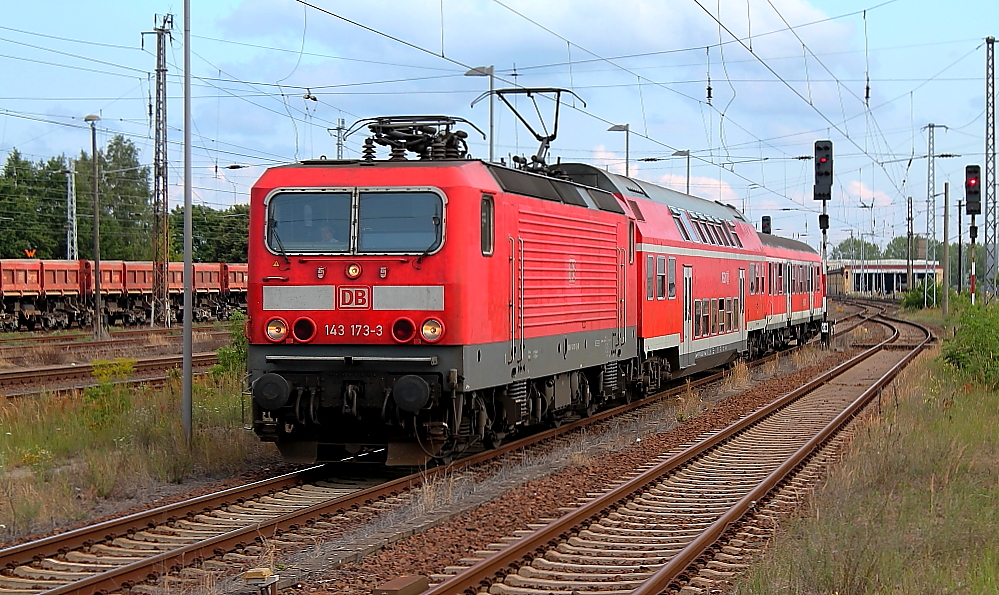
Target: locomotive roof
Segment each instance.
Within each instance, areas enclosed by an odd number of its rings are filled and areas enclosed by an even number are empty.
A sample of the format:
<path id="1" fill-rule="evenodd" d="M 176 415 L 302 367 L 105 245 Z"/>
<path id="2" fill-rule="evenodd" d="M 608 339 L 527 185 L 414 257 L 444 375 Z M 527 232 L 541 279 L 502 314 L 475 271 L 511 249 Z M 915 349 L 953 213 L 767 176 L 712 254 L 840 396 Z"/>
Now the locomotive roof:
<path id="1" fill-rule="evenodd" d="M 724 219 L 746 221 L 741 212 L 731 206 L 686 194 L 647 182 L 605 171 L 592 165 L 579 163 L 561 163 L 556 167 L 571 180 L 578 183 L 599 188 L 607 191 L 624 195 L 639 195 L 659 203 L 678 208 Z"/>
<path id="2" fill-rule="evenodd" d="M 764 233 L 758 233 L 762 243 L 767 246 L 817 254 L 816 250 L 807 244 L 791 239 Z"/>
<path id="3" fill-rule="evenodd" d="M 686 194 L 647 182 L 611 173 L 588 164 L 578 163 L 561 163 L 556 166 L 573 183 L 621 195 L 642 196 L 659 203 L 702 214 L 730 220 L 746 221 L 742 213 L 732 206 Z M 321 159 L 313 159 L 277 167 L 297 167 L 308 166 L 321 167 L 340 166 L 375 165 L 397 167 L 453 167 L 456 163 L 467 163 L 472 160 L 459 159 L 423 160 L 402 160 L 396 161 L 378 160 L 366 162 L 356 159 L 333 160 Z M 525 172 L 497 164 L 482 162 L 496 176 L 508 172 L 516 172 L 523 175 L 558 180 L 547 176 Z M 526 192 L 531 196 L 538 193 Z"/>

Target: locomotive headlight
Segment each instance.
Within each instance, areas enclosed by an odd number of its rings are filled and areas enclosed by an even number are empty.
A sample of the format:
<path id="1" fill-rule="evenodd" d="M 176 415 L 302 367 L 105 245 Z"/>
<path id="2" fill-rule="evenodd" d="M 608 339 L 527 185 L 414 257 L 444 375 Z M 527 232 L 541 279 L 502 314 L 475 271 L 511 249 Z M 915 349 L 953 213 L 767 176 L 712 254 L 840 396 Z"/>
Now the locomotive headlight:
<path id="1" fill-rule="evenodd" d="M 268 339 L 275 342 L 282 341 L 287 336 L 288 330 L 288 326 L 286 322 L 278 317 L 267 322 L 265 333 Z"/>
<path id="2" fill-rule="evenodd" d="M 360 265 L 356 263 L 352 263 L 347 266 L 345 273 L 349 279 L 356 279 L 362 274 L 362 269 Z"/>
<path id="3" fill-rule="evenodd" d="M 444 330 L 442 323 L 435 319 L 431 318 L 426 320 L 422 325 L 421 332 L 423 339 L 429 342 L 434 342 L 440 339 L 443 334 Z"/>

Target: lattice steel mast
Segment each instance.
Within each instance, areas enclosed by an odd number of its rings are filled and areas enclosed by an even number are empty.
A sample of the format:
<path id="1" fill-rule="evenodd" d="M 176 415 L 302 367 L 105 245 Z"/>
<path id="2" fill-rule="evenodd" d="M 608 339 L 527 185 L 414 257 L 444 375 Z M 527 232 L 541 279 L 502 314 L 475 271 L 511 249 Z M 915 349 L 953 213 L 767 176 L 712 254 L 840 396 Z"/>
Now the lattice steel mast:
<path id="1" fill-rule="evenodd" d="M 986 87 L 984 175 L 985 242 L 985 274 L 982 280 L 984 291 L 983 299 L 986 304 L 996 300 L 997 250 L 997 227 L 999 223 L 997 219 L 996 188 L 996 98 L 994 52 L 995 37 L 987 37 L 986 42 L 986 70 L 985 77 Z"/>
<path id="2" fill-rule="evenodd" d="M 162 319 L 164 326 L 170 326 L 171 320 L 168 273 L 169 263 L 169 210 L 168 187 L 167 130 L 167 67 L 166 44 L 171 35 L 173 24 L 173 14 L 168 14 L 155 18 L 156 25 L 153 32 L 157 39 L 157 54 L 155 82 L 156 91 L 154 121 L 154 158 L 153 193 L 154 203 L 152 244 L 153 268 L 153 298 L 151 306 L 151 326 L 158 318 Z"/>

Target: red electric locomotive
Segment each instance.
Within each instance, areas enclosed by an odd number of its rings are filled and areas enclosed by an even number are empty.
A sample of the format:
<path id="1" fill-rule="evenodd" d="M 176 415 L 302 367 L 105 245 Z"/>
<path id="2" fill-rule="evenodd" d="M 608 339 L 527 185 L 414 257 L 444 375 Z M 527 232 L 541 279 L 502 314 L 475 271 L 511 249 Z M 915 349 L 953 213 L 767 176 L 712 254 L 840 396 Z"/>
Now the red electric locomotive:
<path id="1" fill-rule="evenodd" d="M 384 456 L 389 464 L 413 464 L 454 456 L 477 444 L 491 445 L 523 427 L 559 423 L 571 416 L 587 414 L 606 400 L 643 395 L 668 379 L 729 362 L 742 354 L 813 335 L 821 315 L 821 284 L 814 279 L 809 297 L 790 301 L 790 289 L 778 297 L 788 308 L 773 309 L 776 282 L 761 271 L 819 265 L 816 253 L 802 243 L 759 236 L 736 209 L 579 164 L 543 167 L 543 155 L 516 168 L 468 159 L 457 117 L 372 119 L 363 160 L 311 161 L 267 170 L 251 191 L 248 294 L 248 353 L 255 430 L 262 440 L 275 442 L 287 461 L 336 461 L 353 455 Z M 391 147 L 389 160 L 375 160 L 375 144 Z"/>

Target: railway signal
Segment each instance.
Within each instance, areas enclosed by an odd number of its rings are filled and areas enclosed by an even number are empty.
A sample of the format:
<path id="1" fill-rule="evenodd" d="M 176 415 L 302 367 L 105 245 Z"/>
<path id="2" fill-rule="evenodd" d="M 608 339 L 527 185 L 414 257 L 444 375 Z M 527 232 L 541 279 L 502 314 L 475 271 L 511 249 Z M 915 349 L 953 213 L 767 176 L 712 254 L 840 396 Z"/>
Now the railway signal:
<path id="1" fill-rule="evenodd" d="M 762 216 L 762 233 L 770 235 L 772 232 L 772 220 L 770 216 Z"/>
<path id="2" fill-rule="evenodd" d="M 965 169 L 966 175 L 965 187 L 966 197 L 966 213 L 969 215 L 976 215 L 981 214 L 981 190 L 980 169 L 980 165 L 967 165 Z"/>
<path id="3" fill-rule="evenodd" d="M 826 140 L 815 141 L 814 147 L 815 169 L 815 183 L 813 191 L 813 196 L 815 200 L 819 200 L 826 201 L 831 199 L 833 180 L 833 146 L 832 141 Z"/>

